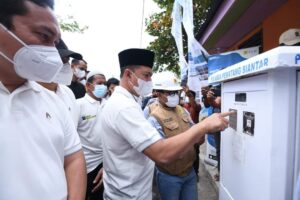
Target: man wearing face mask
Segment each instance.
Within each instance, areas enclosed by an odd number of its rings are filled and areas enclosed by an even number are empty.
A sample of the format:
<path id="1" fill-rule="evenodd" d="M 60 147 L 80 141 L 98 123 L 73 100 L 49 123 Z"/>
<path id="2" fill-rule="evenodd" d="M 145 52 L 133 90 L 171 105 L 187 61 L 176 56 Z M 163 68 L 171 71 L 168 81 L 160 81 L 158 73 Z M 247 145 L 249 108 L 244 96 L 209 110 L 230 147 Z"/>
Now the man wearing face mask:
<path id="1" fill-rule="evenodd" d="M 79 60 L 74 58 L 71 63 L 71 67 L 73 71 L 73 76 L 71 84 L 68 87 L 72 90 L 74 94 L 76 99 L 84 97 L 86 92 L 85 86 L 85 82 L 83 85 L 82 80 L 85 80 L 87 68 L 86 62 L 82 60 Z"/>
<path id="2" fill-rule="evenodd" d="M 87 91 L 86 95 L 83 98 L 77 99 L 77 104 L 79 108 L 79 118 L 77 130 L 82 144 L 87 166 L 87 188 L 86 199 L 92 200 L 96 200 L 103 199 L 102 171 L 102 162 L 103 160 L 101 138 L 102 130 L 100 124 L 100 117 L 102 114 L 102 110 L 105 103 L 105 97 L 107 92 L 106 79 L 102 72 L 98 71 L 90 71 L 87 76 L 87 81 L 86 85 Z"/>
<path id="3" fill-rule="evenodd" d="M 86 179 L 84 156 L 81 147 L 80 140 L 67 110 L 62 101 L 52 92 L 39 85 L 36 81 L 51 83 L 57 81 L 56 78 L 63 66 L 61 59 L 54 45 L 60 37 L 59 27 L 53 12 L 53 0 L 2 0 L 0 6 L 0 100 L 1 104 L 0 113 L 0 126 L 1 134 L 0 145 L 3 150 L 0 153 L 0 199 L 48 200 L 59 199 L 84 199 Z"/>
<path id="4" fill-rule="evenodd" d="M 40 84 L 46 88 L 56 93 L 61 100 L 63 101 L 70 113 L 74 122 L 74 123 L 77 128 L 78 116 L 78 111 L 75 97 L 72 91 L 65 85 L 69 85 L 71 82 L 73 74 L 72 71 L 69 61 L 70 57 L 77 59 L 82 59 L 82 58 L 81 54 L 72 51 L 68 49 L 68 48 L 62 39 L 60 39 L 56 46 L 60 56 L 63 63 L 63 67 L 62 68 L 56 77 L 57 82 L 59 82 L 62 84 L 59 84 L 55 82 L 49 83 L 45 83 L 39 82 L 39 85 Z"/>
<path id="5" fill-rule="evenodd" d="M 138 103 L 138 97 L 149 95 L 152 91 L 152 83 L 151 78 L 154 59 L 154 52 L 144 49 L 127 49 L 119 53 L 119 59 L 121 71 L 121 75 L 120 86 L 116 87 L 115 91 L 107 102 L 103 109 L 100 120 L 102 131 L 103 161 L 104 173 L 103 177 L 105 190 L 104 193 L 104 199 L 112 199 L 133 200 L 135 199 L 152 200 L 152 184 L 154 168 L 154 163 L 166 164 L 172 162 L 185 155 L 192 149 L 194 144 L 208 131 L 224 130 L 228 125 L 228 120 L 224 118 L 232 113 L 223 113 L 215 114 L 196 125 L 176 136 L 164 139 L 158 132 L 146 119 L 140 105 Z"/>
<path id="6" fill-rule="evenodd" d="M 159 80 L 154 83 L 154 88 L 157 92 L 158 100 L 158 104 L 152 104 L 150 115 L 148 121 L 156 128 L 163 138 L 171 138 L 188 130 L 194 123 L 191 118 L 189 112 L 179 105 L 179 93 L 182 88 L 180 86 L 175 75 L 171 75 L 168 73 Z M 169 163 L 156 163 L 156 180 L 160 196 L 162 200 L 182 199 L 183 200 L 188 199 L 192 200 L 197 198 L 197 179 L 193 164 L 196 157 L 195 150 L 191 148 L 183 156 Z M 166 73 L 165 71 L 160 74 Z"/>

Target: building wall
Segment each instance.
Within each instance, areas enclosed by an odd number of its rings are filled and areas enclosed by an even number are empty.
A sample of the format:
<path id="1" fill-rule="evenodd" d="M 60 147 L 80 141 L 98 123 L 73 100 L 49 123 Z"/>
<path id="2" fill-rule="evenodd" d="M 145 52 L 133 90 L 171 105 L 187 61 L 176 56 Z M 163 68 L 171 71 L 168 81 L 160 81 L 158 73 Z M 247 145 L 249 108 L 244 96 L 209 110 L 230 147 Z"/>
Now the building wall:
<path id="1" fill-rule="evenodd" d="M 284 5 L 263 21 L 263 51 L 267 51 L 278 46 L 279 42 L 279 38 L 282 32 L 286 31 L 290 28 L 300 28 L 300 0 L 288 0 Z"/>
<path id="2" fill-rule="evenodd" d="M 287 30 L 291 28 L 300 28 L 300 0 L 289 0 L 279 8 L 279 9 L 275 11 L 262 22 L 261 24 L 251 31 L 244 37 L 233 45 L 225 51 L 237 50 L 239 45 L 247 40 L 251 37 L 256 33 L 262 30 L 263 32 L 263 42 L 262 46 L 263 48 L 263 52 L 274 48 L 279 45 L 279 38 L 282 33 Z"/>

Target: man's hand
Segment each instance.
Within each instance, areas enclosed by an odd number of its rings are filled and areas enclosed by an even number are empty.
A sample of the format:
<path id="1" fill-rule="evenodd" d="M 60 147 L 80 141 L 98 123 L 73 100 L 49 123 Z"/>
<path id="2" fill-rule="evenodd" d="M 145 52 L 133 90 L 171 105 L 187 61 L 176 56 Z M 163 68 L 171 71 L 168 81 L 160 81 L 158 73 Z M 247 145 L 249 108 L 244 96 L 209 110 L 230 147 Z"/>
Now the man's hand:
<path id="1" fill-rule="evenodd" d="M 95 183 L 94 189 L 93 187 L 92 192 L 94 192 L 98 190 L 102 184 L 103 182 L 103 166 L 99 171 L 96 177 L 93 182 L 94 185 Z"/>
<path id="2" fill-rule="evenodd" d="M 210 100 L 214 100 L 216 98 L 214 92 L 212 91 L 208 91 L 207 94 L 207 99 Z"/>
<path id="3" fill-rule="evenodd" d="M 201 122 L 201 123 L 205 129 L 205 132 L 208 133 L 212 133 L 216 132 L 223 131 L 228 127 L 229 121 L 229 120 L 224 117 L 235 114 L 235 112 L 225 112 L 223 113 L 216 113 L 210 116 Z"/>
<path id="4" fill-rule="evenodd" d="M 209 88 L 207 85 L 206 87 L 202 87 L 201 89 L 201 93 L 204 98 L 206 98 L 207 94 L 209 90 Z"/>

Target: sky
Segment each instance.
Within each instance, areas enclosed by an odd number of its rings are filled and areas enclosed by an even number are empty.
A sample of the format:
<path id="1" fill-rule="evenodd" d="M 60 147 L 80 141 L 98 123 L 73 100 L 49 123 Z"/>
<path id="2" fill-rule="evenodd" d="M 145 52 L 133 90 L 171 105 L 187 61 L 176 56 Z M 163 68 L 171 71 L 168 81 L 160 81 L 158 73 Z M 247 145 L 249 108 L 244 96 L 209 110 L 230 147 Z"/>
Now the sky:
<path id="1" fill-rule="evenodd" d="M 77 33 L 62 32 L 62 37 L 70 50 L 75 51 L 82 54 L 84 58 L 88 63 L 88 70 L 100 70 L 105 74 L 107 79 L 111 77 L 119 78 L 120 74 L 118 58 L 118 53 L 123 50 L 129 48 L 146 48 L 150 41 L 154 39 L 145 32 L 145 25 L 143 25 L 143 32 L 142 30 L 143 0 L 109 0 L 105 1 L 99 0 L 56 0 L 55 13 L 63 18 L 68 15 L 72 15 L 81 26 L 87 26 L 89 27 L 83 34 Z M 152 14 L 160 11 L 157 5 L 151 0 L 144 0 L 144 18 L 148 18 Z"/>

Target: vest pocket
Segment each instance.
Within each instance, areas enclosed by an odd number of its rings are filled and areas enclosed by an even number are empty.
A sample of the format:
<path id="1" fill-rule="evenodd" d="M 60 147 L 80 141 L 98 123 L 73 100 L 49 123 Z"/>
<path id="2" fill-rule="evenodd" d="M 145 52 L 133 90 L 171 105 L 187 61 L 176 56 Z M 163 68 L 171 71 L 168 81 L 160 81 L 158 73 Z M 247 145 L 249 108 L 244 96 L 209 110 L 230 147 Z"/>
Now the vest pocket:
<path id="1" fill-rule="evenodd" d="M 182 118 L 183 121 L 187 123 L 189 123 L 189 117 L 187 115 L 183 115 Z"/>
<path id="2" fill-rule="evenodd" d="M 176 129 L 179 128 L 179 124 L 177 122 L 173 121 L 169 122 L 167 122 L 163 125 L 168 129 L 171 130 L 171 131 Z"/>

